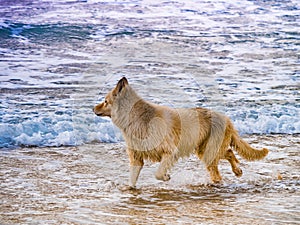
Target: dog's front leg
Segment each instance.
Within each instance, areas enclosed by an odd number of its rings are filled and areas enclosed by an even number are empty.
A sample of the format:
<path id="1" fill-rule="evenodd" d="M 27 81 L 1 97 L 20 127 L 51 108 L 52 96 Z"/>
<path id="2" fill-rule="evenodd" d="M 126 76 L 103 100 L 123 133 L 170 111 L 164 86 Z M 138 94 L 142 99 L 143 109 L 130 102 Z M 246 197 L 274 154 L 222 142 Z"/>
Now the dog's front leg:
<path id="1" fill-rule="evenodd" d="M 156 179 L 166 181 L 170 180 L 171 177 L 170 176 L 167 172 L 169 171 L 176 161 L 177 159 L 178 158 L 174 156 L 176 155 L 168 154 L 163 156 L 158 169 L 155 175 Z"/>
<path id="2" fill-rule="evenodd" d="M 137 181 L 141 170 L 143 166 L 130 166 L 130 182 L 129 184 L 131 188 L 135 188 L 136 184 Z"/>
<path id="3" fill-rule="evenodd" d="M 144 163 L 143 159 L 137 156 L 134 151 L 129 150 L 126 152 L 128 152 L 130 163 L 130 176 L 129 185 L 131 188 L 135 188 L 136 184 L 137 181 L 141 170 L 144 164 Z"/>

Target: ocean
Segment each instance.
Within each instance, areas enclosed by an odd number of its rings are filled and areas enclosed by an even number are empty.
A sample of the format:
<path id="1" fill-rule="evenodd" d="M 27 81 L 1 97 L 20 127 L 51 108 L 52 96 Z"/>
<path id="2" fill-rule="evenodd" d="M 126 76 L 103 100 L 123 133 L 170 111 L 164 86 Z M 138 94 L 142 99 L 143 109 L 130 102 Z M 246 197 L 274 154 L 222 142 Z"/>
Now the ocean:
<path id="1" fill-rule="evenodd" d="M 300 219 L 299 199 L 300 87 L 300 3 L 296 0 L 257 0 L 233 1 L 213 0 L 208 1 L 118 0 L 25 0 L 21 1 L 0 0 L 0 191 L 0 223 L 7 224 L 176 224 L 192 223 L 217 224 L 298 224 Z M 244 176 L 239 180 L 233 177 L 227 165 L 222 165 L 225 183 L 219 186 L 210 185 L 204 167 L 196 158 L 184 159 L 174 170 L 174 179 L 167 183 L 156 181 L 153 174 L 157 165 L 147 164 L 135 191 L 123 191 L 128 178 L 128 163 L 123 139 L 121 133 L 108 118 L 97 117 L 92 110 L 124 75 L 141 97 L 152 102 L 173 107 L 205 107 L 229 115 L 240 135 L 256 147 L 269 147 L 270 153 L 265 161 L 250 163 L 242 161 Z"/>
<path id="2" fill-rule="evenodd" d="M 122 76 L 126 76 L 130 82 L 142 97 L 153 102 L 174 107 L 207 107 L 224 113 L 230 117 L 241 134 L 300 134 L 299 107 L 299 6 L 298 1 L 247 1 L 243 2 L 237 1 L 189 1 L 185 2 L 165 1 L 1 1 L 0 17 L 0 69 L 1 106 L 0 117 L 0 148 L 13 148 L 23 146 L 74 146 L 95 142 L 117 142 L 122 140 L 120 133 L 108 120 L 98 118 L 93 114 L 92 109 L 118 81 Z"/>

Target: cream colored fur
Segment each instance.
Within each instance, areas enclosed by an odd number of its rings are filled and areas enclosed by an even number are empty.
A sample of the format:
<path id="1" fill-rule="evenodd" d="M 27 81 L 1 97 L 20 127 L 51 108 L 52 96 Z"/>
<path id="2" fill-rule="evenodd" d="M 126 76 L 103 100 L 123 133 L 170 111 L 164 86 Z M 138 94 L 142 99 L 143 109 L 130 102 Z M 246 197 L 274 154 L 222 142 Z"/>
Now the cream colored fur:
<path id="1" fill-rule="evenodd" d="M 115 125 L 119 127 L 123 135 L 127 145 L 127 152 L 129 156 L 131 166 L 130 171 L 131 176 L 130 181 L 130 186 L 134 187 L 146 159 L 155 162 L 161 162 L 156 174 L 156 178 L 165 181 L 170 179 L 168 172 L 177 160 L 181 157 L 187 157 L 194 152 L 206 165 L 213 182 L 220 182 L 222 178 L 219 173 L 217 165 L 220 159 L 226 159 L 230 162 L 233 172 L 238 176 L 242 176 L 242 171 L 237 165 L 238 161 L 229 147 L 233 147 L 242 157 L 248 160 L 256 160 L 261 159 L 267 155 L 268 151 L 267 149 L 258 150 L 253 148 L 239 137 L 229 118 L 219 113 L 203 108 L 179 109 L 162 106 L 150 103 L 138 96 L 128 83 L 127 78 L 122 78 L 117 85 L 106 97 L 105 102 L 95 106 L 93 111 L 100 116 L 109 116 Z"/>

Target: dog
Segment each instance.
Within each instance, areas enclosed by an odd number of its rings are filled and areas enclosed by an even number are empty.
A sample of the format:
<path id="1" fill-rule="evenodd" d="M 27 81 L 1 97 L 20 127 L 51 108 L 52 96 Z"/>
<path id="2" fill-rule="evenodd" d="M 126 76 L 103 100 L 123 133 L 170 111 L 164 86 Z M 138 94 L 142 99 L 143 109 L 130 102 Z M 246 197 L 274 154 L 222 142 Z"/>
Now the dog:
<path id="1" fill-rule="evenodd" d="M 242 171 L 238 166 L 239 162 L 233 153 L 232 149 L 236 150 L 241 157 L 249 161 L 258 160 L 263 159 L 268 153 L 268 149 L 264 148 L 260 150 L 252 148 L 249 144 L 240 138 L 229 117 L 205 108 L 172 108 L 151 103 L 144 100 L 137 94 L 129 84 L 127 79 L 124 76 L 111 91 L 105 96 L 105 101 L 95 106 L 93 110 L 97 116 L 110 117 L 112 121 L 121 131 L 126 143 L 130 164 L 130 187 L 135 188 L 140 172 L 144 164 L 144 160 L 148 160 L 160 163 L 155 175 L 158 180 L 167 181 L 170 179 L 169 171 L 179 158 L 183 157 L 187 157 L 194 153 L 203 161 L 210 175 L 212 183 L 220 183 L 222 178 L 218 169 L 218 164 L 221 159 L 225 159 L 230 162 L 233 173 L 238 177 L 242 176 Z"/>

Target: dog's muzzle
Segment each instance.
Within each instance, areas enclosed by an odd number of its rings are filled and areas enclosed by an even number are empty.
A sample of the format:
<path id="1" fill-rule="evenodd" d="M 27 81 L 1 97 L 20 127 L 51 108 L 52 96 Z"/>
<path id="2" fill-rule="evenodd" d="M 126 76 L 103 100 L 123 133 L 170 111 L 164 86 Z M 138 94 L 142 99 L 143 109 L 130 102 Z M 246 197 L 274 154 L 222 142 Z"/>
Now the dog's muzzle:
<path id="1" fill-rule="evenodd" d="M 95 112 L 95 108 L 94 106 L 93 111 L 97 116 L 102 116 L 102 113 L 97 113 Z"/>

